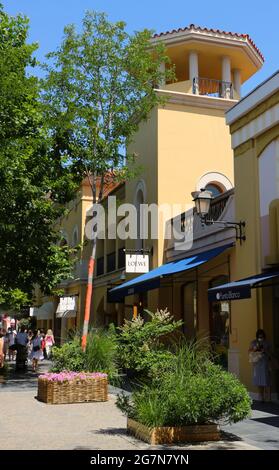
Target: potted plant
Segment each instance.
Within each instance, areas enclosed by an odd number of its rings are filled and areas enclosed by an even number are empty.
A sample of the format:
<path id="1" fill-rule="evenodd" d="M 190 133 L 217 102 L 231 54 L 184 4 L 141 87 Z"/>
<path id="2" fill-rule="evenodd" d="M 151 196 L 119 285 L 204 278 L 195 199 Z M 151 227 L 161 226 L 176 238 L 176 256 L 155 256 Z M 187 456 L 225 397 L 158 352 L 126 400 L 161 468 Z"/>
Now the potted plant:
<path id="1" fill-rule="evenodd" d="M 251 401 L 247 391 L 235 376 L 223 370 L 220 366 L 216 365 L 203 353 L 199 356 L 195 350 L 196 346 L 184 346 L 178 352 L 176 358 L 176 364 L 172 370 L 163 371 L 160 377 L 148 384 L 143 385 L 140 389 L 134 391 L 130 397 L 122 395 L 118 396 L 117 405 L 128 417 L 127 426 L 129 432 L 152 445 L 177 443 L 182 442 L 220 440 L 219 422 L 236 422 L 245 418 L 249 415 L 251 408 Z"/>
<path id="2" fill-rule="evenodd" d="M 49 404 L 82 403 L 96 401 L 108 401 L 108 385 L 107 374 L 98 372 L 91 373 L 85 372 L 72 372 L 64 371 L 57 373 L 46 373 L 38 377 L 38 400 L 42 401 Z"/>

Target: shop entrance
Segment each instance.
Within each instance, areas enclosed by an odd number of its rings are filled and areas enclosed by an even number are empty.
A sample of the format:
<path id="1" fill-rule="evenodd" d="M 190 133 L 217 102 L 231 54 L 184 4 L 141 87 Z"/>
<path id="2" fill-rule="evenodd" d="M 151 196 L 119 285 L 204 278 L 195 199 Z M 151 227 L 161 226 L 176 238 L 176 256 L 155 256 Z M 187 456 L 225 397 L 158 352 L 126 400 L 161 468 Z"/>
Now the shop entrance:
<path id="1" fill-rule="evenodd" d="M 214 302 L 210 302 L 209 315 L 210 337 L 212 348 L 217 356 L 216 360 L 226 369 L 228 368 L 228 360 L 229 338 L 230 316 L 230 306 L 229 302 L 212 301 Z M 210 283 L 210 288 L 218 287 L 218 286 L 229 282 L 228 276 L 222 276 L 212 280 Z"/>
<path id="2" fill-rule="evenodd" d="M 279 372 L 278 368 L 279 358 L 279 286 L 277 285 L 273 287 L 273 351 L 272 351 L 275 361 L 274 359 L 273 370 L 273 378 L 276 392 L 278 393 L 279 389 Z"/>

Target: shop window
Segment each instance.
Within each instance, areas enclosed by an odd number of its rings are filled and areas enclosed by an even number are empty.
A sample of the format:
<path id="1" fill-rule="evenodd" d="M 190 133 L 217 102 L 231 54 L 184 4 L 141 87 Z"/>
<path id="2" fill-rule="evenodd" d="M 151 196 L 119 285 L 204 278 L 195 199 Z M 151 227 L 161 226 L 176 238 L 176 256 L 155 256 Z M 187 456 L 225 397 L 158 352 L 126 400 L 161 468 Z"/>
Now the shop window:
<path id="1" fill-rule="evenodd" d="M 222 366 L 227 369 L 228 365 L 229 333 L 230 327 L 230 302 L 221 302 L 210 302 L 210 338 L 213 351 L 216 353 L 216 361 L 222 365 Z M 228 276 L 223 276 L 212 280 L 210 284 L 210 288 L 216 287 L 229 281 Z"/>
<path id="2" fill-rule="evenodd" d="M 269 256 L 266 256 L 266 263 L 271 265 L 279 263 L 279 200 L 277 199 L 271 202 L 269 206 L 269 234 L 270 242 Z"/>
<path id="3" fill-rule="evenodd" d="M 182 293 L 183 301 L 182 299 L 183 311 L 183 316 L 184 326 L 183 324 L 184 333 L 187 339 L 191 339 L 195 338 L 196 334 L 197 326 L 197 293 L 196 282 L 190 282 L 182 287 Z"/>

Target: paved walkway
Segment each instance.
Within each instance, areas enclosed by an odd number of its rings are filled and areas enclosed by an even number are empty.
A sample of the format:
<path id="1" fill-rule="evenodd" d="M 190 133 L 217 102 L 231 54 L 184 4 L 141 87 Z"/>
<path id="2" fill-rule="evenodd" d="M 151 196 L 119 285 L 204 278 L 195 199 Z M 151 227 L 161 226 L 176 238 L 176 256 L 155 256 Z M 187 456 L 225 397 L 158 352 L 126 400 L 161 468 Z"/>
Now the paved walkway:
<path id="1" fill-rule="evenodd" d="M 0 444 L 0 449 L 13 450 L 81 449 L 96 450 L 115 450 L 164 449 L 169 447 L 161 446 L 153 447 L 128 435 L 126 431 L 126 419 L 116 407 L 115 402 L 117 390 L 110 386 L 109 402 L 103 403 L 97 403 L 62 405 L 47 405 L 36 400 L 37 382 L 36 375 L 29 371 L 27 375 L 10 374 L 8 379 L 0 384 L 0 419 L 1 423 Z M 172 449 L 222 449 L 231 450 L 274 449 L 279 449 L 278 436 L 278 428 L 279 412 L 270 409 L 262 411 L 257 409 L 253 413 L 253 418 L 232 426 L 228 426 L 224 428 L 223 440 L 217 443 L 209 443 L 193 445 L 172 446 Z M 49 367 L 46 362 L 40 366 L 41 372 Z"/>

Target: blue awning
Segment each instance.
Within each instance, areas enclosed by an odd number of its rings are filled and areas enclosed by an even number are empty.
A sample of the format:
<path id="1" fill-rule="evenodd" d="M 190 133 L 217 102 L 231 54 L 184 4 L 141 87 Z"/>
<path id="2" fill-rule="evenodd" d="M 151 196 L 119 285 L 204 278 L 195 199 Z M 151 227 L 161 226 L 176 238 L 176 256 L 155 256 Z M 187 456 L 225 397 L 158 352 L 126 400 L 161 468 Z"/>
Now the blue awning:
<path id="1" fill-rule="evenodd" d="M 279 272 L 273 272 L 263 273 L 250 277 L 240 280 L 224 284 L 214 288 L 208 289 L 208 297 L 209 301 L 220 301 L 237 300 L 246 299 L 251 297 L 251 289 L 258 287 L 265 287 L 260 284 L 266 281 L 275 279 L 275 278 L 279 277 Z"/>
<path id="2" fill-rule="evenodd" d="M 167 263 L 146 273 L 135 278 L 109 290 L 108 295 L 108 302 L 120 302 L 124 297 L 138 293 L 148 291 L 160 287 L 160 279 L 172 275 L 195 268 L 211 260 L 232 246 L 232 244 L 223 246 L 189 257 L 179 260 Z"/>

